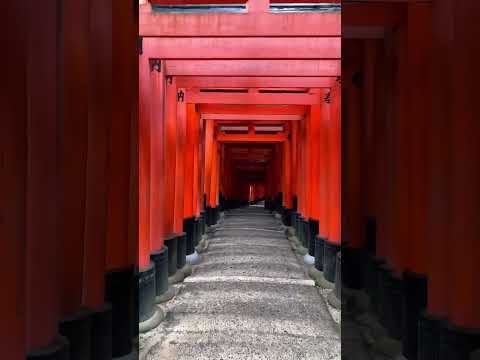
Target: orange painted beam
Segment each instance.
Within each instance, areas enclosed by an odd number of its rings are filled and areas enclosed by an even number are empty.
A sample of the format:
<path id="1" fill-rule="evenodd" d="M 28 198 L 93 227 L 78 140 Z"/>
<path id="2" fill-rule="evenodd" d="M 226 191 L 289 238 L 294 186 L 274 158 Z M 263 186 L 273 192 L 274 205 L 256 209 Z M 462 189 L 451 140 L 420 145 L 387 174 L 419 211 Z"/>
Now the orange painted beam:
<path id="1" fill-rule="evenodd" d="M 254 77 L 259 76 L 307 77 L 313 76 L 317 77 L 322 76 L 340 76 L 341 72 L 341 67 L 340 60 L 297 60 L 293 62 L 290 60 L 192 60 L 168 60 L 166 63 L 166 71 L 167 75 L 176 76 L 250 76 Z"/>
<path id="2" fill-rule="evenodd" d="M 279 134 L 268 135 L 254 134 L 256 135 L 244 134 L 229 134 L 219 133 L 217 136 L 217 140 L 220 142 L 246 142 L 244 143 L 258 142 L 262 143 L 263 142 L 267 143 L 282 142 L 288 138 L 288 134 L 283 133 Z"/>
<path id="3" fill-rule="evenodd" d="M 286 13 L 281 15 L 270 13 L 244 13 L 240 14 L 224 13 L 190 14 L 164 14 L 157 12 L 152 12 L 151 5 L 147 4 L 140 7 L 139 35 L 147 37 L 158 36 L 190 36 L 194 37 L 235 36 L 250 36 L 254 37 L 277 36 L 297 37 L 304 36 L 341 36 L 341 23 L 340 12 L 330 13 Z"/>
<path id="4" fill-rule="evenodd" d="M 322 76 L 302 77 L 284 77 L 278 76 L 264 77 L 260 76 L 250 77 L 234 76 L 222 77 L 218 76 L 214 77 L 204 76 L 176 76 L 177 86 L 188 88 L 315 88 L 330 87 L 335 81 L 335 77 Z"/>
<path id="5" fill-rule="evenodd" d="M 201 92 L 187 91 L 186 96 L 186 101 L 189 103 L 202 104 L 244 104 L 248 105 L 259 104 L 273 105 L 271 104 L 286 105 L 310 105 L 319 104 L 322 100 L 317 94 L 277 94 L 255 93 L 205 93 Z"/>
<path id="6" fill-rule="evenodd" d="M 229 114 L 236 115 L 240 114 L 245 115 L 252 115 L 250 114 L 259 115 L 304 115 L 307 110 L 307 106 L 301 105 L 276 105 L 267 106 L 269 105 L 245 104 L 241 105 L 235 104 L 211 104 L 208 103 L 204 104 L 199 104 L 199 112 L 203 114 L 209 113 L 220 114 Z"/>
<path id="7" fill-rule="evenodd" d="M 257 121 L 261 121 L 267 123 L 273 121 L 279 122 L 280 121 L 296 121 L 304 119 L 302 115 L 274 115 L 252 114 L 224 114 L 206 113 L 201 115 L 203 119 L 219 120 L 228 121 L 251 121 L 257 123 Z"/>
<path id="8" fill-rule="evenodd" d="M 143 52 L 152 58 L 171 59 L 339 59 L 341 55 L 341 37 L 298 37 L 294 39 L 278 37 L 236 37 L 233 42 L 231 38 L 223 37 L 151 37 L 143 39 Z"/>

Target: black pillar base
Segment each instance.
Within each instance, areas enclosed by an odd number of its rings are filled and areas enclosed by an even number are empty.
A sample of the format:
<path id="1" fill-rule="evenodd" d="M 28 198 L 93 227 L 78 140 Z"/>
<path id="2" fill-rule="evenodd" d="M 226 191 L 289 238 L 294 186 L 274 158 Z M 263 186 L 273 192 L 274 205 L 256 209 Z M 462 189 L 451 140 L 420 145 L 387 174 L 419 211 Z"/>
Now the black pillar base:
<path id="1" fill-rule="evenodd" d="M 319 222 L 318 220 L 310 219 L 308 223 L 308 227 L 309 231 L 308 232 L 309 236 L 308 241 L 308 254 L 311 256 L 315 257 L 315 240 L 319 232 Z"/>
<path id="2" fill-rule="evenodd" d="M 155 282 L 155 276 L 156 278 L 154 263 L 150 262 L 149 266 L 145 269 L 139 272 L 138 286 L 139 292 L 139 321 L 143 322 L 149 319 L 154 315 L 155 311 L 155 295 L 156 291 Z"/>
<path id="3" fill-rule="evenodd" d="M 206 223 L 205 222 L 205 211 L 201 211 L 200 214 L 199 220 L 200 226 L 200 237 L 204 234 L 205 234 L 206 229 L 205 228 Z"/>
<path id="4" fill-rule="evenodd" d="M 469 359 L 470 354 L 475 350 L 480 349 L 480 329 L 467 329 L 456 326 L 450 323 L 443 323 L 444 327 L 441 328 L 440 335 L 440 355 L 439 360 L 460 360 Z"/>
<path id="5" fill-rule="evenodd" d="M 336 244 L 330 243 L 327 239 L 324 243 L 323 269 L 324 278 L 331 283 L 335 283 L 336 269 L 336 264 L 337 260 L 336 255 L 340 250 L 340 246 Z"/>
<path id="6" fill-rule="evenodd" d="M 403 322 L 403 328 L 402 345 L 403 353 L 408 360 L 417 360 L 418 346 L 418 325 L 421 311 L 427 307 L 427 279 L 425 276 L 409 272 L 404 272 L 403 275 L 405 290 L 403 300 L 403 313 L 404 317 Z"/>
<path id="7" fill-rule="evenodd" d="M 336 255 L 335 279 L 335 288 L 334 290 L 336 298 L 341 302 L 342 296 L 341 291 L 342 293 L 342 255 L 341 251 L 338 251 Z"/>
<path id="8" fill-rule="evenodd" d="M 385 263 L 383 259 L 375 256 L 372 254 L 365 255 L 366 263 L 363 282 L 365 287 L 366 293 L 368 294 L 372 308 L 376 314 L 380 314 L 380 290 L 379 285 L 380 273 L 380 269 Z"/>
<path id="9" fill-rule="evenodd" d="M 60 322 L 59 329 L 59 333 L 68 339 L 70 345 L 69 360 L 91 360 L 92 346 L 91 336 L 92 334 L 92 311 L 86 308 L 82 308 L 76 313 Z"/>
<path id="10" fill-rule="evenodd" d="M 296 231 L 297 227 L 297 223 L 298 213 L 296 211 L 292 210 L 291 213 L 291 224 L 290 226 L 294 228 Z"/>
<path id="11" fill-rule="evenodd" d="M 186 236 L 186 254 L 189 255 L 194 253 L 195 249 L 195 238 L 194 240 L 195 232 L 195 219 L 194 217 L 190 217 L 183 220 L 183 231 L 185 232 Z"/>
<path id="12" fill-rule="evenodd" d="M 221 210 L 220 206 L 216 206 L 214 209 L 214 213 L 215 223 L 216 225 L 220 219 L 220 214 Z"/>
<path id="13" fill-rule="evenodd" d="M 363 281 L 365 277 L 364 274 L 366 266 L 365 251 L 361 249 L 354 248 L 348 244 L 344 243 L 342 245 L 342 279 L 343 283 L 347 288 L 359 290 L 365 287 L 365 285 Z"/>
<path id="14" fill-rule="evenodd" d="M 172 276 L 176 273 L 177 269 L 177 260 L 178 256 L 177 251 L 178 253 L 177 244 L 177 235 L 175 234 L 170 234 L 165 240 L 164 244 L 168 249 L 168 276 Z"/>
<path id="15" fill-rule="evenodd" d="M 443 326 L 444 320 L 441 318 L 433 316 L 424 310 L 420 315 L 418 326 L 418 345 L 417 360 L 440 360 L 440 333 Z"/>
<path id="16" fill-rule="evenodd" d="M 101 307 L 93 310 L 92 317 L 91 351 L 91 360 L 112 360 L 112 308 L 110 304 L 105 304 Z"/>
<path id="17" fill-rule="evenodd" d="M 208 207 L 206 208 L 207 214 L 207 224 L 208 226 L 212 226 L 216 224 L 217 223 L 216 212 L 216 208 Z"/>
<path id="18" fill-rule="evenodd" d="M 305 222 L 303 216 L 300 215 L 297 220 L 297 227 L 298 231 L 296 231 L 297 237 L 299 240 L 300 244 L 304 245 L 305 238 L 304 233 L 305 228 L 304 225 Z"/>
<path id="19" fill-rule="evenodd" d="M 317 235 L 315 238 L 315 268 L 319 271 L 323 271 L 323 267 L 324 247 L 325 239 Z"/>
<path id="20" fill-rule="evenodd" d="M 177 269 L 181 269 L 182 268 L 186 265 L 187 245 L 187 238 L 185 232 L 177 234 Z M 193 243 L 193 232 L 192 234 L 192 245 Z"/>
<path id="21" fill-rule="evenodd" d="M 197 246 L 201 239 L 200 218 L 195 218 L 194 223 L 194 247 L 192 253 L 195 251 L 195 246 Z M 187 246 L 187 255 L 189 250 Z"/>
<path id="22" fill-rule="evenodd" d="M 155 274 L 156 274 L 155 278 L 156 290 L 155 292 L 156 296 L 160 296 L 165 293 L 168 289 L 168 249 L 165 245 L 161 250 L 153 252 L 150 257 L 155 265 Z"/>
<path id="23" fill-rule="evenodd" d="M 282 221 L 285 226 L 291 226 L 291 217 L 292 209 L 284 208 L 284 213 Z"/>
<path id="24" fill-rule="evenodd" d="M 26 359 L 29 360 L 69 360 L 69 343 L 67 339 L 62 336 L 58 336 L 55 340 L 50 346 L 32 351 L 27 354 Z"/>
<path id="25" fill-rule="evenodd" d="M 106 301 L 110 303 L 112 307 L 112 357 L 120 357 L 129 354 L 132 350 L 132 340 L 134 332 L 134 327 L 138 328 L 138 324 L 135 320 L 135 314 L 138 314 L 138 305 L 135 304 L 138 297 L 136 294 L 138 287 L 134 274 L 134 268 L 132 266 L 127 268 L 111 271 L 106 274 Z"/>
<path id="26" fill-rule="evenodd" d="M 403 279 L 395 274 L 388 265 L 385 264 L 380 267 L 379 279 L 380 299 L 379 308 L 381 313 L 379 313 L 382 324 L 387 330 L 390 336 L 396 339 L 402 339 L 403 319 L 403 308 L 404 288 Z"/>

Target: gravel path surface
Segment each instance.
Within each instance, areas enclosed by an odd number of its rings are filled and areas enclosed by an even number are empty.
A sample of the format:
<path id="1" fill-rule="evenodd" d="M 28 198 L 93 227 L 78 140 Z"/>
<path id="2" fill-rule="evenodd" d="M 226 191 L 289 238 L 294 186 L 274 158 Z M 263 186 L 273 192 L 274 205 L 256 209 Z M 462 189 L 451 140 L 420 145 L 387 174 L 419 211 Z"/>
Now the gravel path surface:
<path id="1" fill-rule="evenodd" d="M 315 360 L 340 359 L 340 339 L 339 326 L 333 320 L 319 291 L 305 274 L 303 266 L 292 251 L 279 222 L 268 212 L 257 206 L 228 211 L 220 224 L 210 233 L 208 250 L 202 256 L 202 262 L 194 267 L 193 274 L 178 286 L 178 294 L 170 301 L 162 306 L 167 315 L 164 321 L 155 329 L 140 336 L 141 359 L 155 360 L 178 359 L 187 360 L 254 359 L 291 360 L 310 359 Z"/>

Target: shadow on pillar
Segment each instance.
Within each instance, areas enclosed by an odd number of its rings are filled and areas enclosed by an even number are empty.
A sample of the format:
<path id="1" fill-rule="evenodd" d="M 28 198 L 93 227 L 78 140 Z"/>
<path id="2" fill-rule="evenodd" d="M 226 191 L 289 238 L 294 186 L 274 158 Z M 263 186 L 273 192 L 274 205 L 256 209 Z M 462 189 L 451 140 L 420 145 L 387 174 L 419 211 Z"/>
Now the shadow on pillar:
<path id="1" fill-rule="evenodd" d="M 55 339 L 54 343 L 47 347 L 33 351 L 27 354 L 26 359 L 29 360 L 70 360 L 69 350 L 70 351 L 68 339 L 63 336 L 59 336 Z"/>

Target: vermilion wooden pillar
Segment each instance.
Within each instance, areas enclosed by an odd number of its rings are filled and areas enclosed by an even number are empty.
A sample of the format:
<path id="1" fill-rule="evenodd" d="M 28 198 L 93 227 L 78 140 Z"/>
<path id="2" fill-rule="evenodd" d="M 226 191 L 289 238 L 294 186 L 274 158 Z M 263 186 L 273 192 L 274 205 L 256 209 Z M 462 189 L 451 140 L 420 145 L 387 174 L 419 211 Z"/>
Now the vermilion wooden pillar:
<path id="1" fill-rule="evenodd" d="M 118 269 L 132 266 L 130 252 L 130 208 L 132 199 L 130 192 L 131 174 L 132 168 L 131 164 L 132 124 L 135 120 L 133 108 L 136 96 L 138 66 L 135 62 L 136 56 L 135 47 L 132 41 L 124 41 L 132 38 L 133 19 L 134 15 L 129 7 L 116 2 L 112 2 L 113 16 L 112 20 L 113 28 L 113 47 L 112 51 L 113 59 L 113 100 L 114 106 L 110 130 L 109 195 L 108 207 L 109 221 L 107 235 L 107 259 L 108 269 Z"/>
<path id="2" fill-rule="evenodd" d="M 452 213 L 451 196 L 451 179 L 452 175 L 451 152 L 451 124 L 453 120 L 452 98 L 453 94 L 451 67 L 453 63 L 453 20 L 452 16 L 454 3 L 450 0 L 441 0 L 434 3 L 432 8 L 433 12 L 432 56 L 435 60 L 432 64 L 432 117 L 427 124 L 429 144 L 427 161 L 428 165 L 428 219 L 427 240 L 430 253 L 428 264 L 428 309 L 431 314 L 438 317 L 446 317 L 449 312 L 449 294 L 451 293 L 446 285 L 450 281 L 449 250 L 449 245 L 451 237 L 451 217 Z"/>
<path id="3" fill-rule="evenodd" d="M 195 170 L 195 159 L 198 149 L 195 149 L 195 144 L 197 136 L 196 131 L 196 125 L 197 119 L 195 109 L 195 104 L 187 104 L 186 125 L 185 152 L 185 166 L 184 199 L 184 218 L 188 218 L 196 215 L 196 209 L 194 197 L 195 190 L 194 186 L 195 178 L 197 178 Z"/>
<path id="4" fill-rule="evenodd" d="M 331 110 L 331 104 L 326 103 L 321 106 L 320 123 L 320 134 L 319 143 L 320 143 L 318 155 L 319 159 L 319 169 L 320 171 L 318 180 L 319 196 L 319 201 L 320 205 L 319 210 L 319 236 L 324 240 L 329 237 L 330 219 L 331 213 L 329 210 L 329 203 L 330 199 L 329 186 L 330 166 L 329 165 L 330 159 L 329 152 L 330 148 L 329 144 L 330 138 L 328 130 L 328 125 L 331 120 L 332 115 Z"/>
<path id="5" fill-rule="evenodd" d="M 283 142 L 283 167 L 284 171 L 283 182 L 283 206 L 288 209 L 292 209 L 292 142 L 291 138 Z"/>
<path id="6" fill-rule="evenodd" d="M 27 50 L 28 58 L 26 64 L 27 82 L 26 94 L 20 94 L 25 101 L 25 111 L 28 115 L 27 122 L 23 123 L 20 115 L 17 120 L 24 129 L 26 154 L 19 150 L 19 154 L 24 156 L 25 163 L 19 162 L 19 166 L 24 166 L 26 178 L 22 181 L 26 196 L 24 203 L 25 211 L 26 262 L 22 261 L 18 264 L 26 269 L 26 276 L 16 280 L 20 286 L 24 286 L 26 290 L 26 306 L 24 310 L 26 317 L 26 328 L 27 346 L 16 356 L 6 358 L 23 358 L 25 349 L 31 356 L 35 350 L 46 349 L 56 342 L 60 316 L 59 285 L 57 274 L 61 271 L 58 262 L 53 260 L 57 257 L 60 237 L 57 233 L 58 204 L 57 199 L 58 184 L 56 158 L 58 157 L 57 134 L 57 60 L 56 56 L 57 46 L 57 22 L 59 16 L 55 2 L 47 2 L 39 9 L 27 1 L 27 8 L 21 23 L 28 32 Z M 4 323 L 9 330 L 11 325 L 16 329 L 16 322 L 23 321 L 16 317 L 13 321 Z M 14 71 L 18 81 L 22 81 L 22 72 L 9 67 L 8 71 Z M 11 253 L 4 251 L 4 258 L 8 263 Z M 5 347 L 9 347 L 8 334 L 3 339 Z M 4 296 L 8 298 L 14 293 L 5 292 Z M 3 188 L 9 192 L 16 187 Z M 15 101 L 4 105 L 15 106 Z M 5 163 L 9 163 L 11 159 L 8 155 Z M 2 143 L 8 144 L 7 139 L 2 139 Z M 8 130 L 6 136 L 14 136 Z M 13 210 L 9 209 L 4 214 L 8 214 Z M 10 313 L 13 308 L 6 308 Z M 17 333 L 19 337 L 23 340 L 23 336 Z M 15 209 L 16 204 L 10 204 Z M 19 340 L 12 340 L 12 344 Z M 25 60 L 19 57 L 19 61 Z"/>
<path id="7" fill-rule="evenodd" d="M 309 114 L 307 114 L 304 120 L 299 124 L 298 133 L 298 145 L 297 160 L 298 192 L 298 204 L 299 214 L 304 217 L 305 217 L 306 208 L 305 203 L 305 191 L 306 187 L 305 180 L 305 124 L 308 120 Z"/>
<path id="8" fill-rule="evenodd" d="M 209 207 L 211 203 L 210 196 L 210 192 L 212 176 L 212 160 L 214 148 L 213 144 L 214 138 L 214 130 L 215 132 L 214 125 L 215 125 L 213 120 L 206 120 L 205 125 L 205 170 L 204 193 L 206 196 L 206 203 Z"/>
<path id="9" fill-rule="evenodd" d="M 219 154 L 219 146 L 218 142 L 214 139 L 212 143 L 211 162 L 212 167 L 211 170 L 211 176 L 209 192 L 210 193 L 209 200 L 209 205 L 214 209 L 218 204 L 219 177 L 219 167 L 220 163 Z"/>
<path id="10" fill-rule="evenodd" d="M 408 237 L 408 247 L 405 262 L 406 268 L 413 273 L 427 275 L 428 248 L 426 239 L 427 221 L 427 189 L 426 158 L 427 154 L 426 135 L 428 120 L 431 116 L 431 4 L 423 4 L 413 3 L 409 4 L 408 21 L 408 65 L 409 79 L 415 79 L 416 85 L 408 89 L 408 112 L 406 117 L 412 125 L 406 130 L 410 135 L 410 155 L 408 161 L 411 168 L 409 175 L 409 222 L 411 230 Z"/>
<path id="11" fill-rule="evenodd" d="M 328 185 L 329 221 L 329 233 L 328 240 L 332 243 L 340 247 L 342 230 L 341 227 L 341 145 L 342 141 L 341 134 L 341 89 L 338 83 L 331 88 L 331 95 L 330 118 L 328 124 L 328 155 L 330 159 L 329 163 L 328 178 Z"/>
<path id="12" fill-rule="evenodd" d="M 299 121 L 292 121 L 291 128 L 291 150 L 292 148 L 291 155 L 291 171 L 292 177 L 291 175 L 292 185 L 292 206 L 295 207 L 294 211 L 298 211 L 298 184 L 297 163 L 298 141 L 298 133 Z M 293 199 L 297 199 L 297 203 L 293 204 Z"/>
<path id="13" fill-rule="evenodd" d="M 374 179 L 370 179 L 372 182 L 371 188 L 372 210 L 375 217 L 375 239 L 365 239 L 375 241 L 375 244 L 366 244 L 371 247 L 377 257 L 385 257 L 385 236 L 384 231 L 385 227 L 381 225 L 385 222 L 384 202 L 385 190 L 385 122 L 385 63 L 384 40 L 375 40 L 375 45 L 369 44 L 365 52 L 368 57 L 368 62 L 372 62 L 375 70 L 373 82 L 374 86 L 373 93 L 365 95 L 374 97 L 374 106 L 372 136 L 374 143 L 372 147 L 373 175 Z M 367 85 L 370 80 L 365 79 Z"/>
<path id="14" fill-rule="evenodd" d="M 135 277 L 138 255 L 138 162 L 138 69 L 138 53 L 136 41 L 136 23 L 135 8 L 124 2 L 112 1 L 112 100 L 113 106 L 109 132 L 108 188 L 108 220 L 106 236 L 107 242 L 106 259 L 107 267 L 106 298 L 112 305 L 113 310 L 112 319 L 112 356 L 117 357 L 127 355 L 132 351 L 132 333 L 138 317 L 138 309 L 134 307 L 137 288 Z"/>
<path id="15" fill-rule="evenodd" d="M 26 67 L 28 54 L 26 44 L 28 34 L 24 22 L 26 15 L 25 1 L 3 2 L 0 8 L 9 15 L 5 17 L 4 24 L 9 31 L 3 32 L 0 36 L 2 40 L 11 44 L 9 51 L 5 52 L 5 67 L 2 73 L 6 91 L 2 92 L 4 103 L 2 111 L 2 121 L 3 127 L 0 136 L 3 156 L 2 175 L 0 179 L 0 189 L 2 200 L 0 204 L 2 241 L 2 251 L 6 254 L 0 263 L 0 270 L 4 278 L 3 291 L 9 295 L 0 297 L 0 311 L 4 324 L 0 328 L 0 335 L 5 345 L 2 350 L 5 358 L 16 360 L 24 359 L 27 346 L 25 285 L 26 271 L 25 267 L 26 259 L 26 197 L 28 132 L 27 131 Z M 11 34 L 15 34 L 15 41 L 10 42 Z"/>
<path id="16" fill-rule="evenodd" d="M 177 91 L 175 78 L 168 77 L 166 81 L 165 114 L 165 166 L 164 170 L 165 176 L 165 196 L 164 211 L 165 233 L 174 233 L 174 206 L 171 205 L 175 203 L 175 186 L 176 160 L 176 137 L 177 105 Z"/>
<path id="17" fill-rule="evenodd" d="M 107 224 L 107 196 L 109 187 L 108 180 L 108 151 L 110 124 L 113 106 L 112 101 L 112 72 L 111 65 L 113 60 L 112 53 L 112 11 L 111 0 L 103 0 L 91 3 L 90 12 L 90 50 L 89 91 L 88 138 L 87 151 L 85 216 L 84 251 L 84 281 L 83 304 L 98 311 L 103 305 L 105 301 L 106 242 Z"/>
<path id="18" fill-rule="evenodd" d="M 362 101 L 361 105 L 362 115 L 361 154 L 362 158 L 361 163 L 361 169 L 363 169 L 361 187 L 362 185 L 362 215 L 369 217 L 376 216 L 374 207 L 376 180 L 374 175 L 375 167 L 374 155 L 375 135 L 374 129 L 375 123 L 375 77 L 377 54 L 378 40 L 374 39 L 367 39 L 362 41 L 362 59 L 361 63 L 363 77 L 362 75 L 361 91 Z M 362 229 L 362 238 L 365 232 L 364 229 Z"/>
<path id="19" fill-rule="evenodd" d="M 310 147 L 310 165 L 311 170 L 310 175 L 310 218 L 319 221 L 320 219 L 320 190 L 318 184 L 319 183 L 320 171 L 319 155 L 320 149 L 321 125 L 321 105 L 313 105 L 310 110 L 310 114 L 309 118 L 310 122 L 310 133 L 309 137 Z M 325 96 L 327 92 L 323 91 L 319 92 L 319 96 Z"/>
<path id="20" fill-rule="evenodd" d="M 385 37 L 385 65 L 385 96 L 386 108 L 384 134 L 384 180 L 384 191 L 385 195 L 383 199 L 382 209 L 384 214 L 384 221 L 378 224 L 379 231 L 383 236 L 377 240 L 382 241 L 382 246 L 385 251 L 385 262 L 391 266 L 392 264 L 390 259 L 393 251 L 393 238 L 392 233 L 393 221 L 392 204 L 393 182 L 393 139 L 394 107 L 394 89 L 395 83 L 394 78 L 394 74 L 396 70 L 394 67 L 395 61 L 394 45 L 391 32 L 388 32 Z"/>
<path id="21" fill-rule="evenodd" d="M 344 50 L 347 64 L 344 68 L 342 75 L 345 81 L 344 87 L 346 94 L 345 102 L 346 114 L 344 115 L 345 123 L 345 153 L 344 157 L 345 185 L 344 194 L 345 212 L 344 216 L 345 230 L 344 238 L 352 247 L 357 248 L 362 247 L 364 238 L 362 230 L 362 177 L 366 173 L 362 167 L 362 131 L 364 131 L 362 104 L 362 95 L 361 91 L 363 74 L 362 71 L 362 42 L 359 40 L 345 40 Z"/>
<path id="22" fill-rule="evenodd" d="M 460 358 L 479 346 L 480 342 L 480 310 L 478 306 L 480 299 L 480 293 L 477 276 L 480 269 L 479 259 L 480 249 L 480 224 L 478 216 L 480 212 L 480 204 L 477 200 L 480 194 L 480 148 L 479 144 L 480 126 L 478 119 L 478 97 L 476 93 L 480 76 L 478 65 L 480 54 L 477 41 L 478 32 L 478 15 L 480 11 L 479 2 L 468 0 L 460 3 L 455 1 L 454 35 L 455 41 L 453 46 L 455 61 L 452 65 L 453 76 L 452 151 L 452 199 L 451 236 L 448 247 L 451 276 L 449 319 L 453 325 L 476 330 L 478 334 L 470 335 L 463 331 L 447 329 L 445 339 L 453 342 L 444 358 L 456 356 Z M 455 340 L 460 333 L 461 341 Z M 467 345 L 461 344 L 468 341 L 472 342 Z"/>
<path id="23" fill-rule="evenodd" d="M 393 155 L 392 159 L 393 177 L 392 197 L 391 201 L 392 205 L 392 251 L 389 257 L 394 270 L 399 273 L 405 269 L 405 261 L 408 248 L 405 239 L 410 236 L 410 229 L 409 216 L 410 208 L 409 197 L 410 193 L 409 180 L 409 173 L 411 172 L 410 155 L 411 150 L 410 135 L 411 126 L 409 122 L 411 119 L 408 112 L 408 84 L 407 80 L 409 75 L 407 51 L 408 45 L 407 28 L 401 25 L 394 34 L 394 41 L 396 52 L 396 72 L 394 94 L 394 117 L 392 126 L 393 136 Z"/>
<path id="24" fill-rule="evenodd" d="M 176 120 L 176 154 L 175 177 L 175 197 L 174 230 L 177 234 L 183 232 L 184 208 L 184 194 L 185 166 L 186 138 L 187 116 L 187 104 L 180 95 L 186 89 L 178 89 Z"/>
<path id="25" fill-rule="evenodd" d="M 165 235 L 164 222 L 164 210 L 166 174 L 164 172 L 165 154 L 164 137 L 165 139 L 164 122 L 164 102 L 165 92 L 164 63 L 157 59 L 150 59 L 150 72 L 151 94 L 149 98 L 151 104 L 149 120 L 150 120 L 150 165 L 149 163 L 150 171 L 149 202 L 150 208 L 149 233 L 151 250 L 157 251 L 162 249 Z"/>
<path id="26" fill-rule="evenodd" d="M 144 269 L 149 265 L 150 261 L 150 162 L 150 142 L 151 102 L 151 90 L 150 75 L 151 67 L 147 56 L 141 55 L 139 61 L 139 268 Z"/>
<path id="27" fill-rule="evenodd" d="M 201 168 L 200 164 L 201 160 L 200 151 L 200 117 L 194 105 L 192 111 L 193 111 L 191 123 L 192 127 L 191 135 L 187 136 L 187 140 L 189 140 L 189 136 L 193 137 L 192 149 L 193 155 L 193 165 L 192 174 L 193 178 L 192 189 L 192 209 L 194 216 L 199 217 L 201 209 L 200 206 L 200 202 L 201 194 L 200 190 L 201 178 L 200 170 Z"/>
<path id="28" fill-rule="evenodd" d="M 61 237 L 60 261 L 62 262 L 61 283 L 61 313 L 63 318 L 77 313 L 81 307 L 84 284 L 83 274 L 86 189 L 85 179 L 86 175 L 88 137 L 89 65 L 89 4 L 85 2 L 79 2 L 71 0 L 63 2 L 63 28 L 60 59 L 61 69 L 59 92 L 63 94 L 59 114 L 62 124 L 60 137 L 61 141 L 60 146 L 62 155 L 59 161 L 59 166 L 61 181 L 59 188 L 63 195 L 59 203 L 60 217 L 59 222 L 60 226 L 59 233 Z"/>

